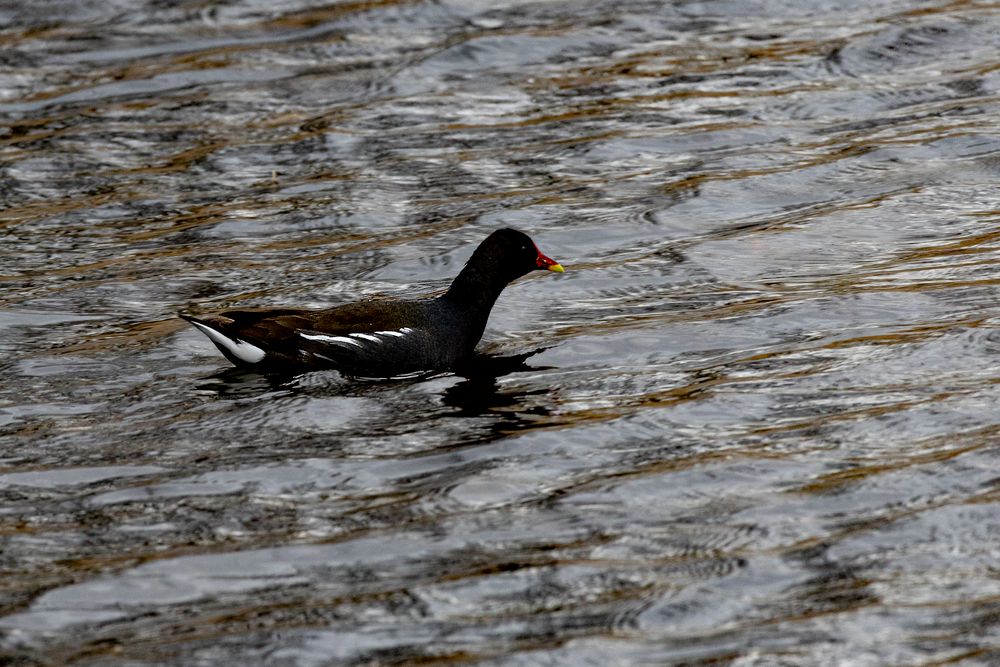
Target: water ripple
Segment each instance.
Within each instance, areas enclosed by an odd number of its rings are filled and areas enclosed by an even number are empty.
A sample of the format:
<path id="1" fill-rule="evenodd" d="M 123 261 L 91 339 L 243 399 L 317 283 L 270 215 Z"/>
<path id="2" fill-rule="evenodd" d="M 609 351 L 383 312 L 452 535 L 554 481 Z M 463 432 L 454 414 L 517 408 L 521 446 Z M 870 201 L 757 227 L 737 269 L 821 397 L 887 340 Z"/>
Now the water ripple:
<path id="1" fill-rule="evenodd" d="M 11 251 L 0 273 L 0 544 L 0 660 L 37 664 L 285 664 L 459 662 L 510 664 L 790 664 L 996 662 L 996 383 L 998 255 L 996 11 L 976 3 L 856 2 L 649 3 L 643 0 L 509 4 L 376 2 L 271 4 L 249 1 L 212 7 L 80 2 L 5 9 L 1 32 L 0 242 Z M 327 306 L 377 294 L 412 296 L 442 290 L 483 236 L 499 226 L 519 226 L 568 268 L 564 275 L 532 275 L 507 288 L 493 311 L 475 373 L 361 384 L 328 372 L 274 378 L 238 372 L 174 315 L 178 310 L 280 305 Z"/>

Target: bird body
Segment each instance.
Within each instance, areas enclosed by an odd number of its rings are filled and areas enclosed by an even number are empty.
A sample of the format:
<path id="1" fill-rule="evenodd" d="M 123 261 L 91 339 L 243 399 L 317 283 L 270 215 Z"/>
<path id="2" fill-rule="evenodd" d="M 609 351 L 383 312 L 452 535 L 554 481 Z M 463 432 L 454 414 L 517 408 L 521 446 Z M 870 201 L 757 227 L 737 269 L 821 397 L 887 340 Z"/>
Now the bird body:
<path id="1" fill-rule="evenodd" d="M 234 310 L 203 316 L 181 315 L 214 343 L 226 358 L 238 366 L 272 370 L 336 369 L 349 376 L 388 377 L 452 369 L 472 354 L 483 333 L 493 305 L 506 284 L 538 268 L 562 273 L 563 267 L 541 253 L 526 234 L 506 228 L 491 234 L 478 248 L 444 295 L 421 299 L 372 299 L 321 310 L 289 309 L 258 309 Z"/>

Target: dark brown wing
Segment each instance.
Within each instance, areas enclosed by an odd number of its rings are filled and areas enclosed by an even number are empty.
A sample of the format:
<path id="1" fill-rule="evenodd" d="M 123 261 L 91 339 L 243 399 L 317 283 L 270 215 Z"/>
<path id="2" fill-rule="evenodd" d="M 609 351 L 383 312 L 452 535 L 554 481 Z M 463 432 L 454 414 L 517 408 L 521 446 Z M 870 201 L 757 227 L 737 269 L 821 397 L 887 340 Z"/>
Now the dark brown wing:
<path id="1" fill-rule="evenodd" d="M 308 312 L 312 316 L 308 328 L 312 330 L 335 335 L 347 335 L 351 333 L 369 333 L 379 330 L 396 329 L 406 326 L 414 326 L 421 323 L 425 316 L 426 301 L 406 301 L 372 300 L 348 304 L 328 309 Z"/>
<path id="2" fill-rule="evenodd" d="M 363 333 L 386 327 L 391 328 L 402 325 L 399 311 L 410 310 L 394 302 L 372 302 L 354 303 L 322 310 L 280 309 L 247 309 L 226 311 L 199 317 L 202 321 L 212 323 L 223 333 L 255 343 L 275 342 L 294 336 L 299 330 L 309 330 L 338 335 L 356 332 Z"/>
<path id="3" fill-rule="evenodd" d="M 260 345 L 276 343 L 294 336 L 296 330 L 310 327 L 310 311 L 287 309 L 261 309 L 259 310 L 234 310 L 198 317 L 201 321 L 210 324 L 219 331 L 229 336 Z"/>
<path id="4" fill-rule="evenodd" d="M 422 319 L 424 306 L 419 302 L 391 301 L 367 301 L 323 310 L 275 309 L 255 309 L 233 310 L 199 317 L 183 316 L 197 325 L 204 325 L 224 335 L 229 341 L 212 340 L 224 355 L 236 364 L 249 363 L 247 359 L 235 355 L 245 349 L 238 346 L 244 342 L 267 353 L 262 360 L 269 365 L 286 365 L 331 366 L 337 368 L 371 369 L 387 364 L 399 365 L 404 362 L 420 362 L 421 355 L 413 356 L 413 345 L 422 335 L 412 327 Z"/>

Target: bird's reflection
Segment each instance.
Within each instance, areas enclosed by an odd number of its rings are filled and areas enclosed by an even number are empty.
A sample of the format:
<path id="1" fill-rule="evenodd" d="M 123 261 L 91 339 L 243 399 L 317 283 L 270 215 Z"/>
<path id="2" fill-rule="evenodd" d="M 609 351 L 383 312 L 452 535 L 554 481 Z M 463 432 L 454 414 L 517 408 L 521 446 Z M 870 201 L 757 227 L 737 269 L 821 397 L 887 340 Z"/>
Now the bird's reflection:
<path id="1" fill-rule="evenodd" d="M 528 352 L 510 355 L 477 354 L 455 372 L 463 380 L 447 388 L 442 395 L 444 404 L 456 409 L 459 416 L 479 416 L 489 413 L 503 414 L 510 418 L 515 418 L 517 405 L 525 406 L 525 398 L 548 393 L 547 389 L 527 391 L 502 391 L 497 379 L 513 373 L 544 370 L 545 367 L 530 366 L 526 361 L 547 348 L 539 348 Z M 537 409 L 524 410 L 537 413 Z"/>
<path id="2" fill-rule="evenodd" d="M 255 372 L 243 368 L 229 367 L 215 372 L 203 378 L 197 386 L 198 390 L 214 394 L 221 398 L 229 399 L 252 398 L 267 392 L 281 389 L 288 381 L 291 376 L 287 375 L 265 374 Z"/>
<path id="3" fill-rule="evenodd" d="M 545 370 L 545 366 L 532 366 L 526 361 L 547 348 L 539 348 L 527 352 L 509 355 L 478 353 L 454 371 L 453 375 L 461 380 L 447 386 L 441 395 L 443 404 L 453 409 L 452 416 L 475 417 L 491 414 L 503 416 L 503 421 L 508 429 L 519 419 L 518 415 L 547 414 L 547 409 L 538 407 L 539 400 L 529 401 L 536 406 L 531 408 L 524 399 L 545 394 L 549 389 L 520 391 L 502 390 L 498 379 L 514 373 Z M 442 377 L 441 373 L 427 374 L 417 377 L 374 380 L 344 377 L 334 371 L 316 371 L 304 374 L 278 373 L 262 373 L 230 366 L 206 376 L 197 386 L 199 390 L 211 393 L 222 399 L 242 399 L 258 397 L 269 392 L 305 393 L 312 394 L 318 392 L 345 395 L 367 394 L 411 386 L 416 382 Z"/>

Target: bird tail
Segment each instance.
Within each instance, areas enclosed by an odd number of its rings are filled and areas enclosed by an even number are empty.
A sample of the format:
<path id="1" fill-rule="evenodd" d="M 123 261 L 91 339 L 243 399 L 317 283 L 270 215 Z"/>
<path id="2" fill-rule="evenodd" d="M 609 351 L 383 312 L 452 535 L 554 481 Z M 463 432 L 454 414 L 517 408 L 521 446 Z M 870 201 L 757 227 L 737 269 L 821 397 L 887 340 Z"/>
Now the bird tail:
<path id="1" fill-rule="evenodd" d="M 178 316 L 194 325 L 199 331 L 206 335 L 229 360 L 236 364 L 255 364 L 263 360 L 266 355 L 265 350 L 249 342 L 222 331 L 219 323 L 178 312 Z"/>

